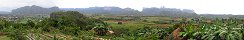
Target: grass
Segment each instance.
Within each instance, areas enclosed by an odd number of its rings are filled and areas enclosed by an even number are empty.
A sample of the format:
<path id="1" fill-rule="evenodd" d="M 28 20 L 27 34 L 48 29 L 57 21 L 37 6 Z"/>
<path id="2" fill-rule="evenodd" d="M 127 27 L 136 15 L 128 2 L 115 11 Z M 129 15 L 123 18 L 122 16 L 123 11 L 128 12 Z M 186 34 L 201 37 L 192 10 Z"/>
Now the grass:
<path id="1" fill-rule="evenodd" d="M 149 21 L 153 21 L 166 20 L 171 20 L 171 18 L 167 17 L 142 17 L 142 19 L 145 19 Z"/>
<path id="2" fill-rule="evenodd" d="M 109 24 L 110 24 L 111 27 L 116 28 L 125 28 L 130 30 L 134 30 L 145 27 L 146 26 L 152 26 L 165 27 L 172 26 L 172 24 L 158 24 L 151 22 L 153 21 L 166 20 L 164 21 L 174 20 L 172 18 L 168 17 L 141 17 L 141 19 L 144 19 L 142 20 L 138 20 L 130 21 L 123 22 L 123 24 L 118 24 L 118 21 L 114 20 L 103 21 L 105 22 Z M 145 20 L 147 20 L 147 22 L 142 21 Z"/>
<path id="3" fill-rule="evenodd" d="M 112 26 L 114 28 L 128 28 L 129 30 L 133 30 L 144 27 L 146 23 L 145 23 L 138 21 L 131 21 L 123 22 L 123 24 L 117 24 L 117 22 L 113 21 L 104 21 L 110 24 L 110 26 Z"/>
<path id="4" fill-rule="evenodd" d="M 0 36 L 0 39 L 3 40 L 11 40 L 10 37 L 4 36 Z"/>

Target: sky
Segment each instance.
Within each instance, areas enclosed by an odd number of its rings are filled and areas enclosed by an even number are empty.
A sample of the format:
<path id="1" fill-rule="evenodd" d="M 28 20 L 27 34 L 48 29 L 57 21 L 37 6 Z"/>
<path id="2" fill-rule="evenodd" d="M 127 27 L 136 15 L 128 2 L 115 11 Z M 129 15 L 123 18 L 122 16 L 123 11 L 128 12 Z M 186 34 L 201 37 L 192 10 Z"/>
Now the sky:
<path id="1" fill-rule="evenodd" d="M 174 8 L 185 9 L 189 9 L 196 10 L 194 11 L 198 14 L 229 14 L 233 14 L 237 15 L 240 14 L 244 15 L 244 0 L 243 1 L 241 0 L 0 0 L 0 11 L 11 11 L 13 9 L 19 8 L 19 7 L 35 5 L 48 8 L 49 7 L 57 6 L 61 8 L 81 8 L 96 7 L 113 6 L 124 8 L 128 8 L 127 7 L 141 11 L 143 8 L 156 7 L 161 8 L 159 7 Z"/>

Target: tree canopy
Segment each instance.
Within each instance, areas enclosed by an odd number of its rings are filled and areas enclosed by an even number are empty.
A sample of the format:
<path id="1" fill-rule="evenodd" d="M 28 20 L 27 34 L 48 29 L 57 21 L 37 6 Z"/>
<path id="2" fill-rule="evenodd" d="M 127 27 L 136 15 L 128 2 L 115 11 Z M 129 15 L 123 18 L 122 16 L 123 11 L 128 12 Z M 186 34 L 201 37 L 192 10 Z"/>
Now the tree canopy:
<path id="1" fill-rule="evenodd" d="M 76 27 L 81 29 L 88 30 L 92 28 L 90 27 L 86 27 L 89 25 L 93 25 L 97 23 L 99 23 L 103 24 L 103 22 L 97 19 L 87 17 L 84 15 L 76 11 L 60 11 L 58 12 L 54 12 L 50 14 L 50 21 L 53 22 L 52 26 L 55 27 L 65 26 L 69 26 Z"/>

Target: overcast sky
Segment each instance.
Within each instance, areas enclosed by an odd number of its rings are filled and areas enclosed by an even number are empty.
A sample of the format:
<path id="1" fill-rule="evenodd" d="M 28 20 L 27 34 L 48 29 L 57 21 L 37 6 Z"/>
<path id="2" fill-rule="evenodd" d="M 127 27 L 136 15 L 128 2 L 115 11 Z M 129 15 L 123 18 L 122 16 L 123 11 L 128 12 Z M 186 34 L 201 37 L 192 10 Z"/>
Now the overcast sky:
<path id="1" fill-rule="evenodd" d="M 48 7 L 57 6 L 61 8 L 83 8 L 92 7 L 99 6 L 97 7 L 110 6 L 115 6 L 123 8 L 125 8 L 127 7 L 139 10 L 142 10 L 142 8 L 149 7 L 162 7 L 164 6 L 168 8 L 174 8 L 187 9 L 191 9 L 195 10 L 196 13 L 201 14 L 205 13 L 212 14 L 244 14 L 244 1 L 240 0 L 0 0 L 0 11 L 12 11 L 10 10 L 25 6 L 36 5 L 44 7 Z"/>

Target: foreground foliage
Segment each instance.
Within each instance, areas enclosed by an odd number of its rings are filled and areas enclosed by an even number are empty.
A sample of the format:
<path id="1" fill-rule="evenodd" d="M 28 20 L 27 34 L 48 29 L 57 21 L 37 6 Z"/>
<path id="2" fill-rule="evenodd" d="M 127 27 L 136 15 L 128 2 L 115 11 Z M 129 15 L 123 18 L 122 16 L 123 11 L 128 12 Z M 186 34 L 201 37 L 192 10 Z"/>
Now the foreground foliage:
<path id="1" fill-rule="evenodd" d="M 215 22 L 214 22 L 211 24 L 206 24 L 208 23 L 201 24 L 198 26 L 196 27 L 198 28 L 193 28 L 195 27 L 191 25 L 184 27 L 182 27 L 183 31 L 179 34 L 185 39 L 191 39 L 206 40 L 243 40 L 243 20 L 237 19 L 226 19 L 220 20 L 216 19 Z"/>

